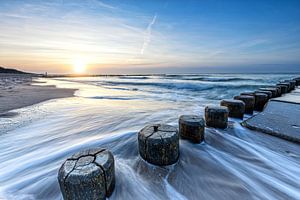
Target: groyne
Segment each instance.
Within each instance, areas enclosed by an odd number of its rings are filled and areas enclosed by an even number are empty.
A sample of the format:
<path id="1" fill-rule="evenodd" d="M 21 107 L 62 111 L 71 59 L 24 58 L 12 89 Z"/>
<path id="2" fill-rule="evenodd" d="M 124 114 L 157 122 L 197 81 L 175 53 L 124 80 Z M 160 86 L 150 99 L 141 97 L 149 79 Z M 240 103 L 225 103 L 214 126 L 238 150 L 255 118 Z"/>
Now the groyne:
<path id="1" fill-rule="evenodd" d="M 180 158 L 179 134 L 180 135 L 189 137 L 181 137 L 184 139 L 194 140 L 195 136 L 199 136 L 204 139 L 196 140 L 198 142 L 205 142 L 205 131 L 205 127 L 201 116 L 184 116 L 179 122 L 180 129 L 179 133 L 175 127 L 168 125 L 151 125 L 147 129 L 143 129 L 138 133 L 139 137 L 143 136 L 143 138 L 139 140 L 139 152 L 147 156 L 140 155 L 144 160 L 152 164 L 161 166 L 173 164 Z M 255 112 L 253 116 L 241 123 L 249 128 L 251 126 L 247 126 L 247 121 L 254 119 L 258 116 L 266 116 L 259 114 L 267 112 L 269 105 L 272 105 L 272 109 L 286 109 L 286 107 L 278 104 L 285 103 L 284 101 L 291 101 L 287 103 L 297 105 L 297 102 L 286 99 L 285 100 L 280 97 L 288 91 L 289 92 L 295 90 L 296 86 L 300 86 L 300 77 L 293 80 L 289 80 L 278 83 L 278 84 L 282 84 L 286 87 L 270 86 L 265 88 L 261 88 L 259 91 L 240 94 L 238 99 L 232 100 L 227 99 L 220 102 L 220 106 L 207 106 L 205 110 L 205 118 L 206 126 L 224 129 L 228 126 L 228 117 L 232 117 L 244 120 L 244 114 L 250 114 L 246 110 L 246 104 L 251 98 L 251 106 L 253 106 L 253 110 L 262 111 L 261 113 Z M 76 190 L 76 192 L 82 191 L 83 196 L 89 199 L 100 199 L 109 196 L 105 194 L 105 189 L 101 190 L 101 194 L 104 193 L 101 197 L 97 195 L 100 190 L 96 189 L 88 192 L 85 190 Z M 84 181 L 94 183 L 95 178 L 94 173 L 90 173 L 87 177 L 80 166 L 82 162 L 75 161 L 74 167 L 79 164 L 76 169 Z M 80 179 L 76 182 L 72 182 L 72 187 L 82 188 L 79 186 L 84 183 Z M 87 161 L 82 161 L 84 166 L 92 165 L 96 160 L 89 160 Z M 69 160 L 75 160 L 90 156 L 89 154 L 85 154 L 75 159 L 73 155 Z M 101 181 L 102 186 L 109 184 L 107 179 L 103 178 Z M 103 168 L 106 162 L 95 168 L 99 171 Z M 298 114 L 290 116 L 287 113 L 286 117 L 296 118 Z M 297 128 L 298 124 L 292 123 L 291 126 Z M 105 178 L 105 173 L 97 172 L 96 174 L 101 174 Z M 271 97 L 267 94 L 263 91 L 271 92 Z M 281 138 L 290 140 L 287 136 Z M 292 111 L 294 106 L 289 105 L 291 108 Z M 140 145 L 140 143 L 145 143 L 145 145 Z M 255 129 L 263 132 L 261 129 Z M 297 88 L 295 92 L 299 92 Z M 115 177 L 113 173 L 111 177 Z M 280 115 L 277 119 L 280 120 Z M 97 179 L 95 183 L 98 184 Z M 63 191 L 62 186 L 61 189 Z"/>

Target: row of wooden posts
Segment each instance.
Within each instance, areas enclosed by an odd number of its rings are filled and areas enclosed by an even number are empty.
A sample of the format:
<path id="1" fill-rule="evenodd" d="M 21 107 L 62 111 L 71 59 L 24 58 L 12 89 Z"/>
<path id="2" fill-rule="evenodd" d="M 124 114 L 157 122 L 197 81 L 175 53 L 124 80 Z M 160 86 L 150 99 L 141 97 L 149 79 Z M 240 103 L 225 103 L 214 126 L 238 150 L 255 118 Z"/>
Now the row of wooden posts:
<path id="1" fill-rule="evenodd" d="M 269 99 L 278 97 L 293 90 L 296 86 L 300 85 L 300 77 L 292 80 L 286 80 L 272 86 L 258 89 L 257 91 L 241 93 L 239 96 L 235 96 L 233 100 L 222 100 L 219 106 L 205 106 L 205 120 L 202 116 L 194 115 L 184 115 L 179 117 L 179 131 L 175 127 L 165 124 L 155 124 L 144 127 L 138 134 L 138 147 L 140 156 L 146 161 L 152 164 L 161 166 L 174 164 L 179 158 L 179 137 L 190 140 L 198 144 L 204 140 L 205 126 L 226 129 L 229 117 L 238 118 L 243 119 L 244 114 L 253 114 L 253 111 L 262 111 Z M 115 184 L 115 163 L 113 154 L 109 150 L 101 148 L 95 148 L 81 151 L 73 155 L 65 161 L 59 170 L 58 179 L 63 198 L 68 200 L 95 199 L 104 199 L 112 194 Z"/>

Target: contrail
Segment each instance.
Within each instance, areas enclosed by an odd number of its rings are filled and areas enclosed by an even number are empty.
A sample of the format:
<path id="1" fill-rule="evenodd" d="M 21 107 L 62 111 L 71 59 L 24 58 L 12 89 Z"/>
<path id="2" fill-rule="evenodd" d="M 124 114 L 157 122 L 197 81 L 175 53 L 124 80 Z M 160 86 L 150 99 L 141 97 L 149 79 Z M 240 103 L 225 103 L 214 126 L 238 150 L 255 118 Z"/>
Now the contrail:
<path id="1" fill-rule="evenodd" d="M 156 20 L 157 16 L 157 14 L 155 14 L 148 26 L 145 32 L 143 45 L 141 50 L 141 54 L 145 53 L 144 52 L 151 40 L 151 35 L 152 27 L 154 24 Z"/>

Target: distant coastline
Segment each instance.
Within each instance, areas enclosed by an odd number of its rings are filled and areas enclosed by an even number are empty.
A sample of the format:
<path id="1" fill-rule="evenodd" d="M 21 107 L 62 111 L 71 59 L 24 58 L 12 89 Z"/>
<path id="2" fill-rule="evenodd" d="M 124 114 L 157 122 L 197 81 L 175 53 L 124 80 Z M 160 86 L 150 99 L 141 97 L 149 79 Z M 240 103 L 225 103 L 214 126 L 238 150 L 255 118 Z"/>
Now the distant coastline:
<path id="1" fill-rule="evenodd" d="M 33 73 L 24 72 L 16 69 L 9 68 L 5 68 L 0 66 L 0 73 L 11 74 L 32 74 L 33 76 Z"/>

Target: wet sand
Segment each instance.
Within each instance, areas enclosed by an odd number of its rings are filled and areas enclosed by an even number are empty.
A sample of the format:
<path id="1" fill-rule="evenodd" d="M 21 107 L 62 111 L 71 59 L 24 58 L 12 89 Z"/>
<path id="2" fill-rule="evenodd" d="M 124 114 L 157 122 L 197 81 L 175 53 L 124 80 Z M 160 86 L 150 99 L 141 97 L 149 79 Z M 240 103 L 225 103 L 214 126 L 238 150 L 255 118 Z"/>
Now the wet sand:
<path id="1" fill-rule="evenodd" d="M 54 86 L 42 86 L 32 85 L 32 83 L 35 83 L 34 76 L 26 74 L 25 75 L 13 74 L 0 74 L 0 117 L 10 117 L 6 112 L 11 110 L 20 108 L 28 106 L 48 100 L 58 98 L 62 98 L 69 97 L 73 96 L 75 89 L 61 89 Z"/>

